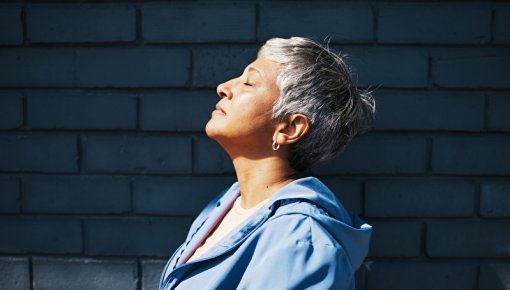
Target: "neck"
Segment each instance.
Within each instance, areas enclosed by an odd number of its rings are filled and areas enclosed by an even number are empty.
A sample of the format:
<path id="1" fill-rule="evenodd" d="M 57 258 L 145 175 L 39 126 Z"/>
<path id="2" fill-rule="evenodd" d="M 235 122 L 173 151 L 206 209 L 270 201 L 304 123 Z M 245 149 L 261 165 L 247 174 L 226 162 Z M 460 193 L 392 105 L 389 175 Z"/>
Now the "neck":
<path id="1" fill-rule="evenodd" d="M 262 201 L 272 196 L 279 189 L 296 179 L 297 172 L 289 166 L 287 162 L 278 157 L 269 157 L 262 159 L 250 159 L 243 157 L 235 157 L 233 161 L 240 189 L 241 197 L 241 207 L 248 209 L 256 205 Z"/>

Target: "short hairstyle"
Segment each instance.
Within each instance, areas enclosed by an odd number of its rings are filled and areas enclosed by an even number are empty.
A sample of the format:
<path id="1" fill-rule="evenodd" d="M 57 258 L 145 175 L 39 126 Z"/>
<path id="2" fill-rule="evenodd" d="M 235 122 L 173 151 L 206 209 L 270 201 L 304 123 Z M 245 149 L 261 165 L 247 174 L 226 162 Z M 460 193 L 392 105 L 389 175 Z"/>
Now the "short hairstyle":
<path id="1" fill-rule="evenodd" d="M 328 44 L 323 45 L 311 39 L 299 37 L 292 37 L 288 39 L 276 38 L 269 39 L 259 50 L 256 57 L 263 57 L 281 64 L 282 69 L 276 80 L 280 93 L 272 111 L 272 119 L 283 121 L 292 114 L 301 113 L 309 119 L 310 127 L 307 133 L 297 142 L 292 147 L 288 158 L 290 166 L 299 171 L 307 170 L 314 164 L 330 159 L 341 153 L 352 139 L 368 130 L 375 113 L 375 101 L 370 91 L 358 89 L 353 82 L 350 68 L 345 61 L 347 55 L 335 52 L 329 48 Z"/>

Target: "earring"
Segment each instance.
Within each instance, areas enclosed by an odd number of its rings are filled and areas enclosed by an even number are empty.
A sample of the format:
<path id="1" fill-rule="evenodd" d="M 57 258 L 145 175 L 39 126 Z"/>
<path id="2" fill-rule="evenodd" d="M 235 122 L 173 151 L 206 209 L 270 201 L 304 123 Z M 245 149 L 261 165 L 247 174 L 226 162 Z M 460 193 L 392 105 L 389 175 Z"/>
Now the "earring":
<path id="1" fill-rule="evenodd" d="M 277 150 L 279 149 L 280 145 L 281 144 L 277 144 L 275 139 L 274 141 L 273 139 L 272 148 L 272 149 L 276 151 Z"/>

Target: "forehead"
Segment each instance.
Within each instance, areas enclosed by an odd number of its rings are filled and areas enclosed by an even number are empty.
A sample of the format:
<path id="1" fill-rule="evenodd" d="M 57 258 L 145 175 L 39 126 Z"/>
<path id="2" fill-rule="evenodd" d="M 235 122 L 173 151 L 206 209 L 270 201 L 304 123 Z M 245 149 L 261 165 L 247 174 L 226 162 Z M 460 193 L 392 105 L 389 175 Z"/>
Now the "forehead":
<path id="1" fill-rule="evenodd" d="M 262 57 L 258 57 L 257 59 L 248 65 L 247 66 L 245 70 L 248 72 L 256 73 L 260 74 L 263 78 L 276 78 L 282 66 L 278 63 Z"/>

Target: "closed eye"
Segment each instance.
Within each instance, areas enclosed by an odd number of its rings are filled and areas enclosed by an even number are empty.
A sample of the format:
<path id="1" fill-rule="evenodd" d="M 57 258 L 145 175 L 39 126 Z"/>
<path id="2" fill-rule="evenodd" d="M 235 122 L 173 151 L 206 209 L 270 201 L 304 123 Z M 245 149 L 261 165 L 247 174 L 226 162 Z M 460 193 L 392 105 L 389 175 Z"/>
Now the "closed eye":
<path id="1" fill-rule="evenodd" d="M 245 82 L 244 85 L 251 86 L 253 86 L 253 84 Z"/>

